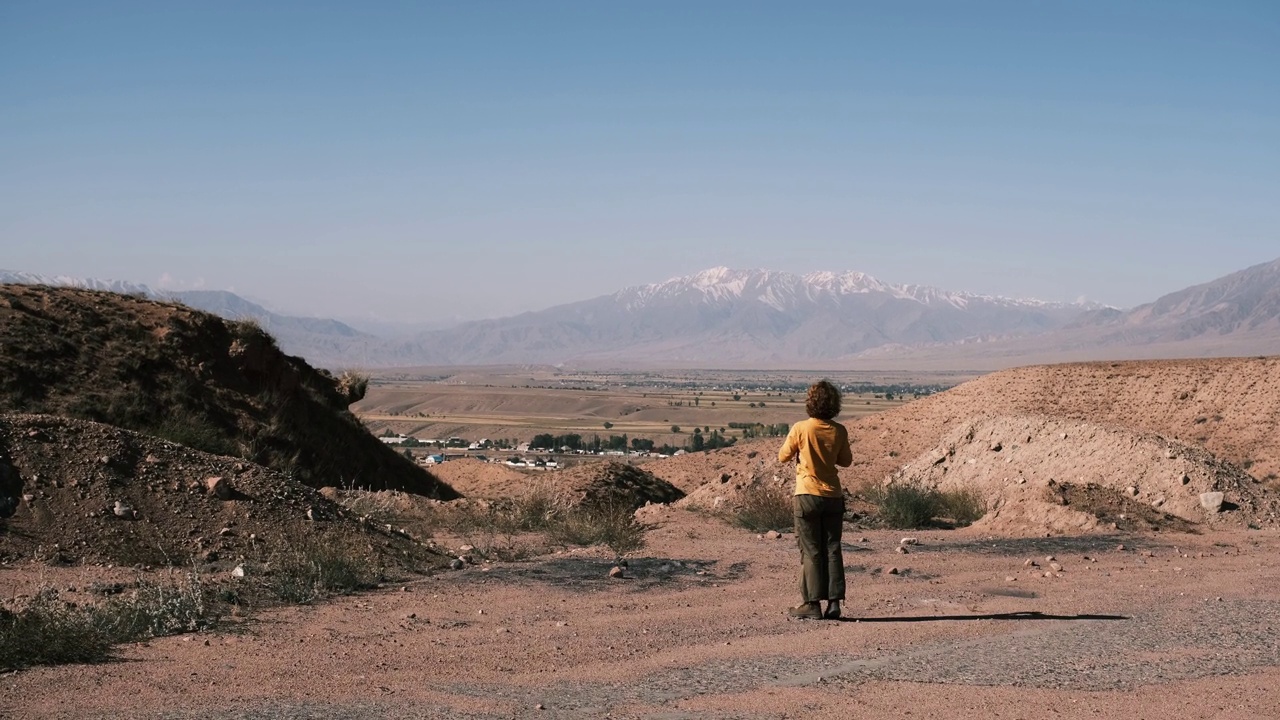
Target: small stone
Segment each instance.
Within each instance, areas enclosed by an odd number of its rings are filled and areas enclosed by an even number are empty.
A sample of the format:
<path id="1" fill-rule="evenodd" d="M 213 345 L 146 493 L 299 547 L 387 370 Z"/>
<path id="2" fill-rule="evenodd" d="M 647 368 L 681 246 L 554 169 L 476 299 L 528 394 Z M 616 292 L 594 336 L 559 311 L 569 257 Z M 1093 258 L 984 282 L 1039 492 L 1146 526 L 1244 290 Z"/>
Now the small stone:
<path id="1" fill-rule="evenodd" d="M 1006 582 L 1014 582 L 1016 581 L 1016 577 L 1012 576 L 1006 576 L 1005 579 Z"/>
<path id="2" fill-rule="evenodd" d="M 1125 493 L 1131 497 L 1136 497 L 1139 493 L 1137 486 L 1129 486 L 1125 488 Z"/>
<path id="3" fill-rule="evenodd" d="M 1190 476 L 1184 473 L 1180 478 L 1181 484 L 1185 485 L 1190 484 L 1191 480 Z"/>
<path id="4" fill-rule="evenodd" d="M 782 534 L 774 530 L 770 530 L 764 534 L 764 537 L 769 540 L 776 540 L 781 538 Z"/>
<path id="5" fill-rule="evenodd" d="M 616 579 L 624 577 L 624 571 L 621 567 L 614 565 L 608 572 L 608 577 Z"/>
<path id="6" fill-rule="evenodd" d="M 133 509 L 119 501 L 115 501 L 113 508 L 113 513 L 118 517 L 133 518 Z"/>
<path id="7" fill-rule="evenodd" d="M 1039 565 L 1034 559 L 1028 559 L 1024 561 L 1024 567 L 1038 567 Z"/>
<path id="8" fill-rule="evenodd" d="M 469 553 L 475 550 L 474 546 L 469 544 L 466 544 L 459 546 L 458 551 L 461 554 Z"/>
<path id="9" fill-rule="evenodd" d="M 220 529 L 218 534 L 223 537 L 232 536 L 236 534 L 230 527 L 224 527 Z"/>
<path id="10" fill-rule="evenodd" d="M 1061 572 L 1063 568 L 1059 563 L 1053 562 L 1055 563 L 1050 563 L 1049 567 L 1056 572 Z"/>
<path id="11" fill-rule="evenodd" d="M 220 476 L 213 476 L 205 479 L 204 486 L 206 493 L 214 496 L 221 500 L 227 500 L 231 498 L 233 494 L 233 490 L 229 481 L 226 477 Z"/>
<path id="12" fill-rule="evenodd" d="M 894 566 L 890 566 L 885 568 L 884 572 L 888 575 L 900 575 L 900 569 Z"/>
<path id="13" fill-rule="evenodd" d="M 863 543 L 864 544 L 869 542 L 869 539 L 866 537 L 860 537 L 858 540 L 859 543 Z"/>
<path id="14" fill-rule="evenodd" d="M 477 614 L 480 615 L 484 615 L 484 610 L 482 609 L 478 609 Z"/>
<path id="15" fill-rule="evenodd" d="M 1123 544 L 1118 544 L 1116 550 L 1119 551 L 1125 551 L 1127 547 Z"/>
<path id="16" fill-rule="evenodd" d="M 900 545 L 913 545 L 918 544 L 918 538 L 914 537 L 903 537 L 900 541 Z"/>
<path id="17" fill-rule="evenodd" d="M 450 563 L 450 568 L 454 570 L 461 570 L 465 565 L 464 561 L 459 558 L 454 558 Z"/>
<path id="18" fill-rule="evenodd" d="M 1052 555 L 1049 555 L 1045 557 L 1045 562 L 1054 562 L 1056 559 L 1056 557 Z"/>
<path id="19" fill-rule="evenodd" d="M 1043 574 L 1043 577 L 1049 578 L 1053 577 L 1053 572 L 1049 571 L 1045 571 Z"/>
<path id="20" fill-rule="evenodd" d="M 231 572 L 232 577 L 239 578 L 244 578 L 246 575 L 246 568 L 242 565 L 237 565 Z"/>
<path id="21" fill-rule="evenodd" d="M 909 552 L 905 546 L 900 545 L 894 549 L 900 554 L 909 554 Z"/>
<path id="22" fill-rule="evenodd" d="M 1210 513 L 1215 513 L 1220 512 L 1225 498 L 1224 493 L 1220 492 L 1206 492 L 1199 496 L 1200 502 L 1203 508 Z"/>
<path id="23" fill-rule="evenodd" d="M 539 703 L 535 705 L 535 709 L 538 710 L 544 710 L 545 708 L 543 704 Z"/>

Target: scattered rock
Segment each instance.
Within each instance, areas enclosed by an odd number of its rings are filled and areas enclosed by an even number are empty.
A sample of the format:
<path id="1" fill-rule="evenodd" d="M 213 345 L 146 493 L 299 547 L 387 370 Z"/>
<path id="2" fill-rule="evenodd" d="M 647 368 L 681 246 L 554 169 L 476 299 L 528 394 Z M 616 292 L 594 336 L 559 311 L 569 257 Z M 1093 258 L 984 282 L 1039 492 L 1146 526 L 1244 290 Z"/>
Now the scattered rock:
<path id="1" fill-rule="evenodd" d="M 914 537 L 903 537 L 900 541 L 900 545 L 914 545 L 918 544 L 918 538 Z"/>
<path id="2" fill-rule="evenodd" d="M 895 548 L 898 553 L 903 554 L 909 554 L 908 549 L 904 546 L 900 545 Z"/>
<path id="3" fill-rule="evenodd" d="M 900 575 L 900 568 L 893 566 L 889 566 L 884 569 L 884 573 L 888 575 Z"/>
<path id="4" fill-rule="evenodd" d="M 615 579 L 620 579 L 625 577 L 623 568 L 615 565 L 610 569 L 608 573 L 608 577 Z"/>
<path id="5" fill-rule="evenodd" d="M 1221 511 L 1225 497 L 1223 492 L 1207 492 L 1200 494 L 1199 498 L 1201 506 L 1207 511 L 1211 513 L 1217 513 Z"/>
<path id="6" fill-rule="evenodd" d="M 204 485 L 206 493 L 212 495 L 221 500 L 227 500 L 231 498 L 233 494 L 233 489 L 228 479 L 222 475 L 205 478 Z"/>
<path id="7" fill-rule="evenodd" d="M 776 540 L 781 538 L 782 534 L 774 530 L 770 530 L 764 534 L 764 538 L 771 540 Z"/>
<path id="8" fill-rule="evenodd" d="M 464 569 L 465 563 L 462 559 L 458 558 L 454 558 L 450 563 L 450 568 L 454 570 L 459 570 Z"/>
<path id="9" fill-rule="evenodd" d="M 231 576 L 235 578 L 242 578 L 246 577 L 246 568 L 242 565 L 237 565 L 231 572 Z"/>

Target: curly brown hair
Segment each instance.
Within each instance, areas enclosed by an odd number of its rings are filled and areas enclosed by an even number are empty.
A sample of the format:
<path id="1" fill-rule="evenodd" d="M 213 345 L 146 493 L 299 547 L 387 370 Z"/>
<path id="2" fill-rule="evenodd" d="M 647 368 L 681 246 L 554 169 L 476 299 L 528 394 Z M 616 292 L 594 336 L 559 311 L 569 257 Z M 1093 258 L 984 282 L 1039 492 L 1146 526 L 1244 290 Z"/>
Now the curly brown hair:
<path id="1" fill-rule="evenodd" d="M 806 402 L 806 413 L 811 417 L 824 420 L 831 420 L 839 414 L 841 409 L 841 395 L 838 389 L 830 382 L 826 380 L 822 380 L 815 383 L 808 388 Z"/>

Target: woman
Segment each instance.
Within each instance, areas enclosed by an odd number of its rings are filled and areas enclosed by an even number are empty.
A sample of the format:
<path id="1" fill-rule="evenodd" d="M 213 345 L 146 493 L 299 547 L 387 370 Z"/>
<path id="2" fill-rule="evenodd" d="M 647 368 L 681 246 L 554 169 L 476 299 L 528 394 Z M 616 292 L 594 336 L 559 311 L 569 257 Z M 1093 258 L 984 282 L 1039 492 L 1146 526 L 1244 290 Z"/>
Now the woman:
<path id="1" fill-rule="evenodd" d="M 808 419 L 793 426 L 779 452 L 779 463 L 797 460 L 796 487 L 793 499 L 795 529 L 801 555 L 800 590 L 804 602 L 788 611 L 793 617 L 839 619 L 841 612 L 840 604 L 846 595 L 841 543 L 844 503 L 837 467 L 848 467 L 853 462 L 846 428 L 833 420 L 841 410 L 841 392 L 831 383 L 823 379 L 808 388 L 806 403 Z M 824 613 L 819 602 L 824 600 L 828 603 Z"/>

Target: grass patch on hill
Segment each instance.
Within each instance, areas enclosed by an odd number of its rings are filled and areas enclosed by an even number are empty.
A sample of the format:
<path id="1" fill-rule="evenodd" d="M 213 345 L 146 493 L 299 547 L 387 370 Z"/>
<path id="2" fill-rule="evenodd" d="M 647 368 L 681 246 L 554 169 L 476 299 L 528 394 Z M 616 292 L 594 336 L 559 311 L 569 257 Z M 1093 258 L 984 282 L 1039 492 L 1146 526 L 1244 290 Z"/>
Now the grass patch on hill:
<path id="1" fill-rule="evenodd" d="M 942 491 L 909 483 L 895 482 L 871 492 L 870 499 L 876 507 L 876 517 L 881 524 L 894 529 L 914 529 L 932 527 L 964 527 L 972 524 L 985 515 L 986 507 L 984 500 L 977 492 L 967 489 L 951 491 Z"/>

